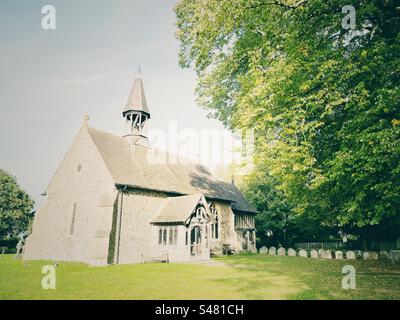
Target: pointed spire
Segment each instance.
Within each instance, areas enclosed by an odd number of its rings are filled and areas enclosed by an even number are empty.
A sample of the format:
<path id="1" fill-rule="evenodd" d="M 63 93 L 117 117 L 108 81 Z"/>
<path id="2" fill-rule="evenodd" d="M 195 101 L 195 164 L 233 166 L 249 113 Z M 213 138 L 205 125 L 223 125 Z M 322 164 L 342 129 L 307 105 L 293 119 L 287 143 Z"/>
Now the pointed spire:
<path id="1" fill-rule="evenodd" d="M 150 117 L 150 112 L 148 108 L 144 90 L 143 83 L 142 79 L 139 77 L 135 79 L 135 80 L 131 91 L 126 105 L 123 111 L 124 116 L 126 112 L 133 111 L 137 111 L 145 113 L 148 117 L 149 119 Z"/>

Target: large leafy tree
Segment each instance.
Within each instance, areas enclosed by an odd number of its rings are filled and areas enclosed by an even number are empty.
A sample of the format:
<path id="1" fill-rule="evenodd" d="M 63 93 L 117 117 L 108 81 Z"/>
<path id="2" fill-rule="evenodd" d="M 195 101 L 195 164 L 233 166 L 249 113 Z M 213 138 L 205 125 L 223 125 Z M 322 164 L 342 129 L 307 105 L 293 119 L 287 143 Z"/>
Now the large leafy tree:
<path id="1" fill-rule="evenodd" d="M 368 230 L 383 222 L 389 224 L 399 218 L 400 210 L 400 21 L 399 1 L 370 0 L 351 1 L 356 10 L 356 30 L 343 28 L 342 21 L 345 16 L 342 9 L 349 1 L 331 0 L 181 0 L 176 7 L 178 38 L 181 44 L 180 63 L 182 67 L 192 67 L 198 74 L 197 94 L 199 103 L 229 127 L 242 129 L 251 128 L 256 130 L 256 166 L 264 167 L 277 183 L 274 188 L 283 193 L 291 205 L 292 216 L 306 216 L 330 228 L 342 227 L 353 231 Z M 266 181 L 258 180 L 260 184 L 251 185 L 255 190 Z"/>
<path id="2" fill-rule="evenodd" d="M 0 169 L 0 238 L 13 237 L 17 237 L 22 232 L 26 231 L 32 219 L 31 212 L 35 203 L 28 194 L 20 188 L 15 177 Z"/>
<path id="3" fill-rule="evenodd" d="M 263 245 L 286 246 L 292 246 L 295 242 L 314 241 L 318 237 L 319 240 L 327 239 L 332 232 L 328 229 L 321 227 L 319 220 L 310 218 L 307 214 L 299 215 L 293 215 L 291 211 L 292 206 L 283 192 L 277 188 L 278 183 L 269 172 L 268 168 L 259 166 L 251 175 L 241 179 L 241 187 L 247 198 L 256 208 L 258 212 L 256 219 L 258 241 Z"/>

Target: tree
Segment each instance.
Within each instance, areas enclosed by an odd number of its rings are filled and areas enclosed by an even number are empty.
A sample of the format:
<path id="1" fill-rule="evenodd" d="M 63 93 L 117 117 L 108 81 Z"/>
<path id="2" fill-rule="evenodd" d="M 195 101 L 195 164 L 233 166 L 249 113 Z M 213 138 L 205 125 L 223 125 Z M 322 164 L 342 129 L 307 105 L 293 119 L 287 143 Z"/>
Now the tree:
<path id="1" fill-rule="evenodd" d="M 283 192 L 279 188 L 278 182 L 274 178 L 269 172 L 267 168 L 257 167 L 252 174 L 240 180 L 240 186 L 247 198 L 256 208 L 258 212 L 256 219 L 258 241 L 259 245 L 290 246 L 297 242 L 304 242 L 320 240 L 328 240 L 332 234 L 336 234 L 338 230 L 334 230 L 322 227 L 320 220 L 314 217 L 310 217 L 306 214 L 300 215 L 294 215 L 292 211 L 293 206 Z"/>
<path id="2" fill-rule="evenodd" d="M 196 91 L 199 103 L 227 126 L 236 129 L 254 128 L 256 132 L 256 166 L 266 168 L 276 183 L 275 189 L 283 193 L 291 205 L 290 214 L 297 218 L 301 216 L 320 222 L 322 226 L 333 229 L 346 228 L 353 230 L 371 230 L 382 222 L 395 221 L 400 214 L 400 24 L 399 1 L 365 0 L 353 1 L 356 12 L 357 30 L 342 28 L 342 8 L 349 4 L 345 1 L 299 0 L 181 0 L 176 7 L 178 38 L 181 44 L 180 63 L 182 67 L 193 67 L 197 73 L 199 81 Z M 251 185 L 255 190 L 264 183 Z"/>
<path id="3" fill-rule="evenodd" d="M 15 177 L 0 169 L 0 238 L 17 237 L 22 232 L 26 232 L 33 217 L 30 214 L 34 206 L 34 202 L 28 194 L 20 188 Z"/>
<path id="4" fill-rule="evenodd" d="M 258 242 L 264 245 L 274 245 L 287 244 L 288 240 L 287 235 L 287 230 L 290 224 L 290 212 L 291 206 L 284 194 L 276 188 L 277 184 L 273 177 L 269 174 L 267 169 L 258 168 L 254 173 L 241 181 L 243 191 L 248 200 L 255 206 L 258 212 L 256 219 Z"/>

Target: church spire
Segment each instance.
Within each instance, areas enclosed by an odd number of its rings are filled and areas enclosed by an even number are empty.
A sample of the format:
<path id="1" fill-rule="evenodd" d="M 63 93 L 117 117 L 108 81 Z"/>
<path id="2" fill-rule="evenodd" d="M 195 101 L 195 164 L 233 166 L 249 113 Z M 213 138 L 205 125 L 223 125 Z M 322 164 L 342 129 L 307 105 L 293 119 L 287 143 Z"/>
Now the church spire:
<path id="1" fill-rule="evenodd" d="M 123 116 L 125 120 L 126 128 L 126 132 L 124 136 L 129 138 L 130 142 L 137 145 L 148 146 L 147 138 L 145 132 L 145 128 L 150 117 L 150 112 L 148 108 L 143 85 L 143 82 L 140 76 L 135 78 L 135 80 L 126 104 L 123 110 Z"/>
<path id="2" fill-rule="evenodd" d="M 123 115 L 124 117 L 127 112 L 133 111 L 140 112 L 147 115 L 149 119 L 150 117 L 150 112 L 148 108 L 144 90 L 142 78 L 138 77 L 135 80 L 125 107 L 123 111 Z"/>

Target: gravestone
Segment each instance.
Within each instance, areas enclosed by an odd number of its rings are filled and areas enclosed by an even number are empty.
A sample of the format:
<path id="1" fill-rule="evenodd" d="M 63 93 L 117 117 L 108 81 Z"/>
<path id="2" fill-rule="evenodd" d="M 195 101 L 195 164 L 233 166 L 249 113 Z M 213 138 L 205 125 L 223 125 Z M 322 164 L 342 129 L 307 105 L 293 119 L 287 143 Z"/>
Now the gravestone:
<path id="1" fill-rule="evenodd" d="M 269 253 L 271 255 L 276 255 L 276 248 L 274 247 L 270 247 L 269 250 L 268 254 Z"/>
<path id="2" fill-rule="evenodd" d="M 18 259 L 21 258 L 22 255 L 21 255 L 23 247 L 23 243 L 21 239 L 17 244 L 16 249 L 16 256 L 15 254 L 14 259 Z"/>
<path id="3" fill-rule="evenodd" d="M 343 258 L 343 252 L 341 251 L 336 251 L 335 254 L 335 259 L 342 260 Z"/>
<path id="4" fill-rule="evenodd" d="M 288 256 L 296 256 L 296 251 L 294 249 L 290 248 L 288 250 Z"/>
<path id="5" fill-rule="evenodd" d="M 312 258 L 319 258 L 319 254 L 317 250 L 313 249 L 313 251 L 312 249 L 310 253 L 311 257 Z"/>
<path id="6" fill-rule="evenodd" d="M 0 260 L 2 257 L 1 256 L 5 254 L 5 253 L 8 248 L 6 247 L 0 247 L 1 255 L 0 256 Z"/>
<path id="7" fill-rule="evenodd" d="M 280 247 L 277 252 L 278 252 L 278 255 L 281 256 L 285 256 L 286 254 L 286 249 L 282 247 Z"/>
<path id="8" fill-rule="evenodd" d="M 350 260 L 354 260 L 356 259 L 356 255 L 354 251 L 347 251 L 346 254 L 346 259 Z"/>
<path id="9" fill-rule="evenodd" d="M 299 256 L 302 257 L 306 257 L 307 259 L 308 255 L 306 250 L 300 250 L 299 252 Z"/>
<path id="10" fill-rule="evenodd" d="M 400 261 L 400 250 L 390 250 L 389 255 L 389 259 L 390 257 L 391 262 L 395 263 L 399 263 Z"/>
<path id="11" fill-rule="evenodd" d="M 383 250 L 379 252 L 379 259 L 386 260 L 388 260 L 390 257 L 389 253 L 390 252 L 386 251 Z"/>
<path id="12" fill-rule="evenodd" d="M 363 254 L 363 259 L 366 260 L 378 260 L 378 253 L 376 252 L 368 251 L 364 251 Z"/>
<path id="13" fill-rule="evenodd" d="M 322 259 L 332 259 L 332 252 L 329 250 L 323 250 L 322 254 L 321 258 L 322 256 Z"/>
<path id="14" fill-rule="evenodd" d="M 268 248 L 264 246 L 260 248 L 259 251 L 260 254 L 266 254 L 268 252 Z"/>
<path id="15" fill-rule="evenodd" d="M 370 255 L 372 260 L 379 260 L 379 253 L 377 252 L 371 252 Z"/>
<path id="16" fill-rule="evenodd" d="M 323 249 L 319 249 L 318 251 L 318 255 L 321 259 L 321 257 L 323 254 L 324 250 Z"/>
<path id="17" fill-rule="evenodd" d="M 363 259 L 363 251 L 359 250 L 354 250 L 355 255 L 356 259 Z"/>

